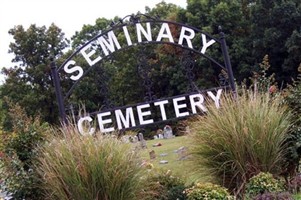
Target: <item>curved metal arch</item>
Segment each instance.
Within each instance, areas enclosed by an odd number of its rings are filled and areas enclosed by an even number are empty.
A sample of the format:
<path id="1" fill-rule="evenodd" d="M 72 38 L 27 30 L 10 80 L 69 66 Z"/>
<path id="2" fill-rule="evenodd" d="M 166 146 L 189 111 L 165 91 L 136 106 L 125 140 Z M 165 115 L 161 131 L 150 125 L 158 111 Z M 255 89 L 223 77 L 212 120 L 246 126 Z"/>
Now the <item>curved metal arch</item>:
<path id="1" fill-rule="evenodd" d="M 136 15 L 128 15 L 122 19 L 118 19 L 117 23 L 113 22 L 111 23 L 111 27 L 105 31 L 97 35 L 80 47 L 67 58 L 60 67 L 56 68 L 55 62 L 52 60 L 51 65 L 52 73 L 54 78 L 53 80 L 55 87 L 57 97 L 58 101 L 60 114 L 63 123 L 67 123 L 65 111 L 64 106 L 64 100 L 65 98 L 69 97 L 71 93 L 75 87 L 82 79 L 88 73 L 96 66 L 96 62 L 86 70 L 85 70 L 83 75 L 72 85 L 64 99 L 62 98 L 62 92 L 60 87 L 59 72 L 64 66 L 84 48 L 91 43 L 101 37 L 104 36 L 110 32 L 115 30 L 120 29 L 125 26 L 134 26 L 139 23 L 154 23 L 161 24 L 165 23 L 188 28 L 194 31 L 198 34 L 204 34 L 206 39 L 209 38 L 213 40 L 218 43 L 222 53 L 224 62 L 224 65 L 221 64 L 214 59 L 194 49 L 184 45 L 170 42 L 162 41 L 145 41 L 139 42 L 117 49 L 117 53 L 120 50 L 124 50 L 130 48 L 134 46 L 146 44 L 158 44 L 156 43 L 173 45 L 193 52 L 209 60 L 226 71 L 228 72 L 230 84 L 229 85 L 235 97 L 236 96 L 236 92 L 232 68 L 229 56 L 225 39 L 225 36 L 220 27 L 219 28 L 220 33 L 220 38 L 218 39 L 194 27 L 184 24 L 166 20 L 162 20 L 142 14 Z M 98 61 L 100 64 L 109 57 L 114 55 L 115 49 L 109 53 Z M 203 35 L 202 40 L 203 42 Z"/>
<path id="2" fill-rule="evenodd" d="M 76 49 L 62 64 L 57 70 L 59 71 L 63 68 L 65 64 L 75 56 L 85 47 L 94 41 L 112 31 L 120 29 L 124 26 L 133 26 L 139 23 L 158 23 L 156 24 L 162 23 L 166 23 L 174 25 L 188 28 L 205 35 L 209 38 L 214 40 L 221 45 L 221 43 L 220 39 L 218 39 L 201 30 L 191 26 L 184 24 L 176 22 L 164 20 L 158 20 L 154 18 L 148 16 L 148 20 L 130 20 L 125 23 L 124 20 L 129 17 L 131 18 L 135 18 L 137 16 L 129 15 L 122 19 L 115 25 L 114 26 L 95 36 L 83 45 Z M 215 63 L 218 63 L 218 66 L 223 66 L 214 60 L 214 59 L 191 48 L 188 48 L 184 46 L 177 44 L 173 43 L 174 45 L 178 45 L 179 47 L 189 49 L 193 51 L 194 51 L 207 59 L 208 59 Z M 144 42 L 136 43 L 136 46 L 137 45 L 145 43 L 168 43 L 170 42 L 159 41 L 161 42 L 151 41 L 152 42 L 147 41 L 149 42 Z M 146 16 L 148 15 L 144 15 L 140 14 L 139 16 Z M 122 49 L 126 48 L 127 47 L 123 47 Z"/>
<path id="3" fill-rule="evenodd" d="M 226 71 L 228 70 L 222 65 L 210 57 L 200 53 L 196 50 L 173 43 L 169 42 L 141 42 L 143 43 L 139 43 L 139 45 L 152 44 L 168 44 L 174 46 L 179 47 L 183 49 L 191 51 L 204 57 L 212 62 L 222 69 Z M 96 67 L 96 65 L 92 65 L 94 66 L 91 66 L 87 69 L 85 71 L 81 78 L 75 81 L 64 97 L 64 100 L 68 98 L 71 94 L 74 89 L 85 76 L 95 67 Z M 138 47 L 136 46 L 130 45 L 132 46 L 128 46 L 115 51 L 115 52 L 104 57 L 103 58 L 99 63 L 100 64 L 106 61 L 106 59 L 110 58 L 113 54 L 118 52 L 125 51 L 131 48 Z"/>

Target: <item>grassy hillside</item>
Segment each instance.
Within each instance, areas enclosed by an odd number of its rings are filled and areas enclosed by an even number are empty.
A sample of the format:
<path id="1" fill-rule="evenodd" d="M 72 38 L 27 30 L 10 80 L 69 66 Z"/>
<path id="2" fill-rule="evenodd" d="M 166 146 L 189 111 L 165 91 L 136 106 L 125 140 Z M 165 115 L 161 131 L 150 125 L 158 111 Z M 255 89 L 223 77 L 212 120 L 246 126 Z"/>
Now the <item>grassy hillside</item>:
<path id="1" fill-rule="evenodd" d="M 189 142 L 187 136 L 183 136 L 179 137 L 175 137 L 170 139 L 166 139 L 148 140 L 147 143 L 147 148 L 142 149 L 141 155 L 144 160 L 153 164 L 154 168 L 166 170 L 171 170 L 173 174 L 179 175 L 187 179 L 188 182 L 192 181 L 195 177 L 191 172 L 192 172 L 191 168 L 192 164 L 191 165 L 189 154 L 188 156 L 189 150 Z M 149 152 L 153 150 L 155 151 L 156 159 L 150 159 Z M 169 163 L 164 164 L 160 164 L 160 161 L 166 161 Z M 162 146 L 155 146 L 160 143 Z"/>

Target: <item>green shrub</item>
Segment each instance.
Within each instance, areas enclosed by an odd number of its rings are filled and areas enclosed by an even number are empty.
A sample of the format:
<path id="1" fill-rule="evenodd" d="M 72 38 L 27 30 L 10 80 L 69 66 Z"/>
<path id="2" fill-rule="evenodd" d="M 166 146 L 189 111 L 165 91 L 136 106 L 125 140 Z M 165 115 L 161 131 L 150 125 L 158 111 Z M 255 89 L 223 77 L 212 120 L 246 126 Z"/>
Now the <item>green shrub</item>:
<path id="1" fill-rule="evenodd" d="M 275 179 L 272 174 L 268 173 L 264 173 L 262 172 L 251 178 L 250 179 L 248 183 L 246 185 L 246 196 L 250 198 L 252 198 L 258 195 L 263 194 L 267 192 L 271 193 L 272 192 L 280 192 L 284 191 L 284 183 L 280 180 Z"/>
<path id="2" fill-rule="evenodd" d="M 205 200 L 203 199 L 210 200 L 229 200 L 233 199 L 234 200 L 234 197 L 230 195 L 226 188 L 225 188 L 221 186 L 210 183 L 198 183 L 193 186 L 185 190 L 185 194 L 187 195 L 187 199 L 190 200 Z"/>
<path id="3" fill-rule="evenodd" d="M 294 114 L 294 118 L 296 122 L 292 128 L 292 130 L 289 136 L 286 141 L 287 146 L 288 150 L 286 157 L 286 165 L 287 163 L 285 174 L 291 178 L 295 176 L 297 171 L 298 171 L 299 162 L 301 157 L 301 100 L 300 102 L 301 96 L 301 64 L 300 64 L 298 69 L 299 73 L 298 78 L 295 82 L 286 89 L 285 98 L 285 103 Z"/>
<path id="4" fill-rule="evenodd" d="M 42 192 L 40 188 L 39 176 L 34 166 L 37 162 L 38 154 L 38 147 L 44 144 L 45 138 L 48 128 L 47 124 L 42 124 L 38 118 L 34 119 L 27 116 L 22 108 L 18 105 L 14 105 L 10 110 L 10 114 L 12 115 L 12 120 L 13 128 L 12 132 L 0 132 L 0 180 L 3 180 L 5 185 L 6 191 L 11 194 L 14 199 L 42 199 L 41 194 Z"/>
<path id="5" fill-rule="evenodd" d="M 282 173 L 283 159 L 286 149 L 283 144 L 291 125 L 291 115 L 282 104 L 282 100 L 277 96 L 271 97 L 269 94 L 255 93 L 248 91 L 242 91 L 240 95 L 234 100 L 231 96 L 226 96 L 221 99 L 221 109 L 216 109 L 215 105 L 207 105 L 208 111 L 205 116 L 200 116 L 198 120 L 192 123 L 192 132 L 191 137 L 193 161 L 197 169 L 204 174 L 209 174 L 221 185 L 223 185 L 232 190 L 238 195 L 242 194 L 243 184 L 247 182 L 252 176 L 262 171 L 270 172 L 274 174 L 278 174 Z"/>
<path id="6" fill-rule="evenodd" d="M 166 171 L 158 170 L 153 170 L 147 175 L 146 180 L 147 184 L 144 190 L 143 200 L 176 200 L 174 199 L 181 200 L 185 200 L 185 195 L 183 192 L 185 188 L 185 182 L 179 177 L 172 174 L 170 170 Z"/>
<path id="7" fill-rule="evenodd" d="M 67 128 L 63 129 L 63 135 L 69 136 L 66 138 L 54 137 L 50 143 L 43 148 L 40 162 L 39 171 L 44 179 L 45 199 L 66 200 L 72 199 L 77 200 L 127 200 L 142 199 L 138 196 L 142 190 L 143 184 L 141 177 L 142 168 L 141 163 L 136 153 L 129 144 L 125 144 L 117 139 L 110 136 L 100 136 L 96 137 L 88 136 L 80 136 L 78 132 L 73 128 Z"/>

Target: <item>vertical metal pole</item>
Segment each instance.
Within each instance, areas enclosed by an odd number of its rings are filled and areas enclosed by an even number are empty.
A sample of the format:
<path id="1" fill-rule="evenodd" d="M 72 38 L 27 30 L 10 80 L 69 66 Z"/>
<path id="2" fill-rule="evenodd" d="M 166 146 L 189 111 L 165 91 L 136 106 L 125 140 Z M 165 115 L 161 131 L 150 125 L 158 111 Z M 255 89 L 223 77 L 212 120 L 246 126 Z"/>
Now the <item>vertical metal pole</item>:
<path id="1" fill-rule="evenodd" d="M 231 64 L 230 59 L 228 52 L 227 46 L 225 38 L 225 34 L 222 31 L 221 27 L 219 27 L 220 35 L 221 47 L 224 59 L 225 67 L 226 67 L 229 78 L 230 86 L 234 95 L 235 98 L 236 96 L 236 88 L 235 84 L 234 77 Z"/>
<path id="2" fill-rule="evenodd" d="M 54 59 L 51 59 L 51 71 L 53 78 L 53 82 L 55 87 L 55 91 L 58 104 L 59 109 L 60 119 L 63 124 L 67 124 L 67 120 L 65 111 L 64 102 L 61 90 L 60 82 L 58 74 L 56 67 L 56 63 L 55 63 Z"/>

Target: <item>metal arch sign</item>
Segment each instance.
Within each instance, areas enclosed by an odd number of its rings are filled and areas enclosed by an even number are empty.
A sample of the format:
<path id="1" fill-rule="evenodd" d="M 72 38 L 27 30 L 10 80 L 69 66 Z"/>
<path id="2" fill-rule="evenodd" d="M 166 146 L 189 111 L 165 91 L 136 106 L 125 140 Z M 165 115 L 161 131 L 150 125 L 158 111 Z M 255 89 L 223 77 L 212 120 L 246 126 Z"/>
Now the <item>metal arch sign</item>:
<path id="1" fill-rule="evenodd" d="M 127 16 L 109 29 L 100 33 L 75 51 L 58 69 L 53 61 L 52 64 L 52 72 L 59 108 L 61 119 L 66 123 L 66 118 L 64 102 L 70 95 L 76 86 L 92 69 L 98 63 L 115 52 L 142 44 L 167 44 L 186 49 L 206 58 L 221 68 L 227 71 L 229 79 L 229 85 L 233 92 L 235 92 L 235 85 L 231 65 L 223 32 L 220 32 L 220 38 L 215 38 L 207 34 L 196 28 L 180 23 L 156 19 L 143 15 L 137 15 L 135 16 Z M 109 111 L 97 113 L 99 127 L 102 132 L 110 132 L 116 128 L 108 125 L 113 121 L 110 119 L 104 119 L 104 117 L 109 116 L 114 112 L 116 119 L 118 129 L 129 128 L 154 123 L 151 119 L 146 120 L 143 118 L 151 113 L 146 109 L 150 106 L 149 102 L 146 104 L 139 105 L 134 108 L 132 107 L 125 107 L 125 116 L 121 109 L 117 109 Z M 195 114 L 197 109 L 205 111 L 203 104 L 204 95 L 196 93 L 189 96 L 192 114 Z M 222 65 L 214 59 L 207 55 L 207 50 L 211 48 L 219 48 L 223 55 L 224 62 Z M 172 100 L 175 110 L 177 118 L 190 115 L 187 112 L 179 113 L 184 104 L 179 103 L 185 97 L 177 97 Z M 62 93 L 59 76 L 62 72 L 67 79 L 73 82 L 72 85 L 64 95 Z M 164 106 L 169 100 L 163 100 L 150 102 L 155 106 L 160 107 L 162 121 L 167 120 Z M 212 98 L 218 107 L 218 101 L 221 93 L 221 89 L 214 95 L 211 91 L 207 91 L 208 96 Z M 80 131 L 82 131 L 81 124 L 85 121 L 89 122 L 93 120 L 90 116 L 85 116 L 78 121 Z M 77 56 L 83 58 L 88 67 L 84 68 L 76 61 Z M 136 110 L 138 117 L 139 125 L 135 122 L 134 111 Z"/>

